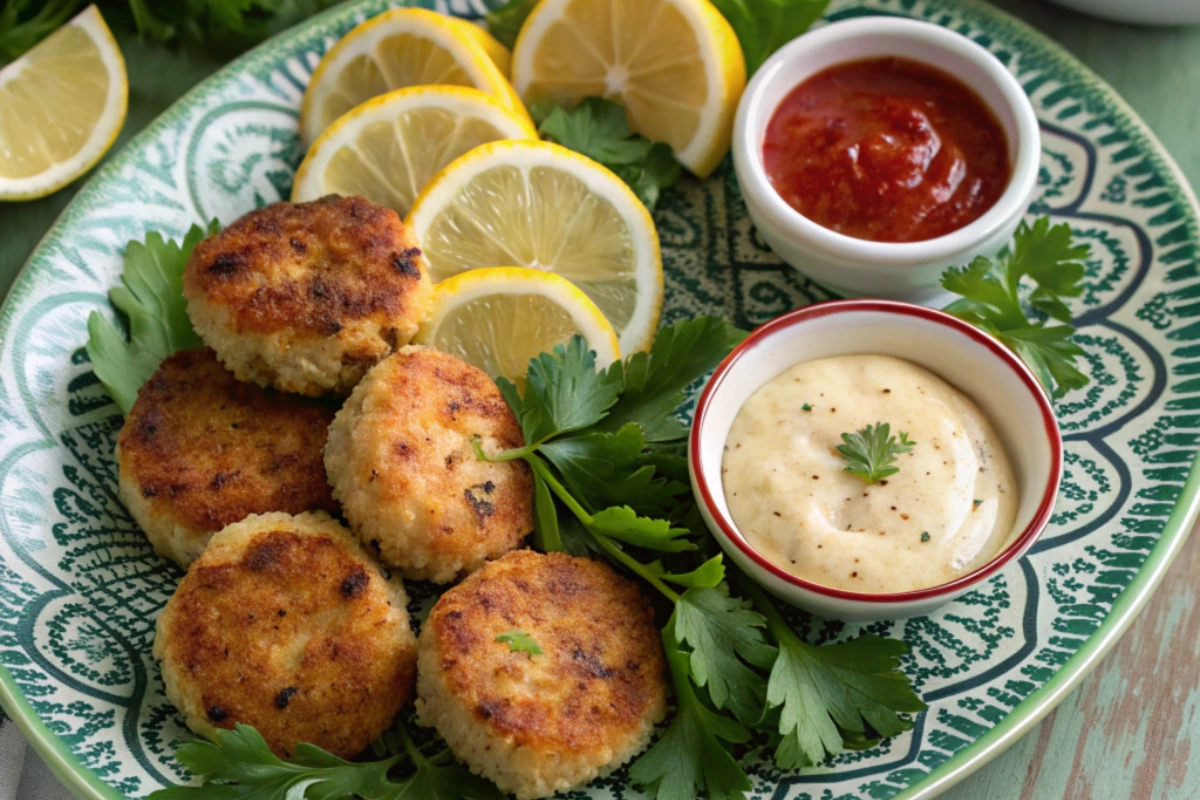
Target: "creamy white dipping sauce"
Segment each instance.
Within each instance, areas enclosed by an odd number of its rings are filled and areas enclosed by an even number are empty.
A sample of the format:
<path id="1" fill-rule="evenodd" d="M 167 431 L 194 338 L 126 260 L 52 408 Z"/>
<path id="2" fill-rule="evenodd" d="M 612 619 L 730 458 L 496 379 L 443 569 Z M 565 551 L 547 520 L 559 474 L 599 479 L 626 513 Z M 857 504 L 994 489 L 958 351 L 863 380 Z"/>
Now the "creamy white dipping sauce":
<path id="1" fill-rule="evenodd" d="M 901 359 L 878 355 L 854 355 L 817 360 L 794 366 L 765 384 L 740 408 L 725 445 L 722 479 L 731 516 L 748 543 L 780 568 L 814 583 L 850 591 L 876 593 L 904 592 L 943 584 L 984 564 L 996 554 L 1012 531 L 1018 502 L 1016 484 L 1005 449 L 987 418 L 967 397 L 929 371 Z M 843 433 L 851 433 L 884 421 L 897 439 L 902 431 L 916 445 L 894 461 L 900 471 L 873 485 L 845 470 L 848 461 L 837 451 Z"/>

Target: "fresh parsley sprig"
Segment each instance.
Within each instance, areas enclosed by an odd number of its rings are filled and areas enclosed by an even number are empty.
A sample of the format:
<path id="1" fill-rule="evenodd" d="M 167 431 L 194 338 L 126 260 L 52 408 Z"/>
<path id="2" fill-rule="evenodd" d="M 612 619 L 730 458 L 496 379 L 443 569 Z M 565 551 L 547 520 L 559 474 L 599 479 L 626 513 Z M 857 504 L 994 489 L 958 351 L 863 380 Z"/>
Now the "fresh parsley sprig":
<path id="1" fill-rule="evenodd" d="M 841 437 L 844 443 L 836 448 L 849 464 L 843 470 L 859 476 L 869 484 L 877 483 L 899 472 L 899 468 L 894 466 L 898 455 L 910 452 L 916 443 L 910 440 L 905 432 L 900 432 L 898 439 L 890 434 L 890 425 L 886 423 L 878 423 L 864 427 L 855 433 L 842 433 Z"/>
<path id="2" fill-rule="evenodd" d="M 509 381 L 498 381 L 523 428 L 527 446 L 488 456 L 476 445 L 477 457 L 486 460 L 524 459 L 533 471 L 535 487 L 535 547 L 601 555 L 651 585 L 673 608 L 662 635 L 678 711 L 657 743 L 632 765 L 631 776 L 662 800 L 685 800 L 704 790 L 712 798 L 744 798 L 751 784 L 729 747 L 748 741 L 752 729 L 769 722 L 778 741 L 813 762 L 844 748 L 866 745 L 906 723 L 895 713 L 923 708 L 913 694 L 886 694 L 869 702 L 858 695 L 879 687 L 870 680 L 907 681 L 894 668 L 894 657 L 906 649 L 902 643 L 868 637 L 833 653 L 803 642 L 783 624 L 731 590 L 723 560 L 703 533 L 687 483 L 686 428 L 675 416 L 689 386 L 709 372 L 744 335 L 720 319 L 700 318 L 662 328 L 650 350 L 600 371 L 581 337 L 531 361 L 523 395 Z M 868 680 L 843 662 L 865 658 Z M 800 763 L 800 758 L 784 750 L 786 763 Z M 825 744 L 820 754 L 809 744 L 815 739 Z M 809 716 L 796 720 L 796 708 L 805 708 Z"/>
<path id="3" fill-rule="evenodd" d="M 995 259 L 979 256 L 966 267 L 949 269 L 942 277 L 942 287 L 962 297 L 946 307 L 946 311 L 990 333 L 1014 351 L 1030 368 L 1048 392 L 1056 399 L 1087 384 L 1089 379 L 1074 363 L 1085 351 L 1069 339 L 1075 333 L 1070 312 L 1062 298 L 1078 297 L 1083 292 L 1084 262 L 1090 251 L 1087 243 L 1074 243 L 1070 226 L 1065 223 L 1051 226 L 1049 217 L 1041 217 L 1031 226 L 1022 220 L 1009 253 Z M 1047 319 L 1029 320 L 1022 302 L 1019 289 L 1023 278 L 1029 278 L 1036 286 L 1028 297 L 1029 305 L 1046 315 Z"/>
<path id="4" fill-rule="evenodd" d="M 671 725 L 651 748 L 631 766 L 630 776 L 634 782 L 645 786 L 659 800 L 693 800 L 702 789 L 713 799 L 742 798 L 754 787 L 726 745 L 742 744 L 750 738 L 750 730 L 735 720 L 715 712 L 701 697 L 690 677 L 691 669 L 690 655 L 681 648 L 674 615 L 662 634 L 665 655 L 674 687 L 677 712 Z"/>
<path id="5" fill-rule="evenodd" d="M 128 320 L 129 339 L 98 311 L 89 315 L 87 351 L 97 377 L 124 414 L 128 414 L 142 385 L 151 377 L 165 358 L 182 349 L 202 345 L 201 339 L 193 330 L 182 294 L 182 276 L 192 249 L 203 239 L 219 230 L 215 219 L 206 229 L 194 224 L 179 244 L 156 233 L 149 233 L 143 242 L 132 241 L 126 246 L 121 284 L 108 292 L 113 304 Z"/>
<path id="6" fill-rule="evenodd" d="M 397 732 L 404 751 L 383 760 L 362 763 L 346 761 L 310 744 L 298 744 L 294 755 L 286 762 L 274 755 L 256 729 L 238 724 L 233 731 L 217 731 L 217 742 L 195 740 L 182 743 L 175 752 L 178 760 L 205 783 L 199 786 L 177 786 L 153 792 L 148 800 L 333 800 L 343 798 L 366 800 L 504 800 L 505 796 L 492 782 L 475 776 L 454 761 L 448 749 L 429 757 L 421 753 L 402 724 Z M 393 777 L 407 760 L 410 773 L 403 777 Z"/>
<path id="7" fill-rule="evenodd" d="M 668 144 L 652 141 L 631 131 L 626 121 L 624 108 L 616 102 L 600 97 L 588 97 L 569 109 L 550 103 L 533 104 L 529 109 L 537 124 L 539 132 L 544 138 L 580 153 L 609 168 L 629 186 L 649 210 L 653 211 L 662 190 L 674 184 L 680 176 L 681 168 Z"/>
<path id="8" fill-rule="evenodd" d="M 912 722 L 896 712 L 920 712 L 926 708 L 899 667 L 907 646 L 904 642 L 866 634 L 840 644 L 820 646 L 809 644 L 797 636 L 758 586 L 744 580 L 740 586 L 766 621 L 767 628 L 779 651 L 771 667 L 766 697 L 768 711 L 778 711 L 777 732 L 782 737 L 775 750 L 775 761 L 780 768 L 793 769 L 811 766 L 846 749 L 863 749 L 912 727 Z"/>

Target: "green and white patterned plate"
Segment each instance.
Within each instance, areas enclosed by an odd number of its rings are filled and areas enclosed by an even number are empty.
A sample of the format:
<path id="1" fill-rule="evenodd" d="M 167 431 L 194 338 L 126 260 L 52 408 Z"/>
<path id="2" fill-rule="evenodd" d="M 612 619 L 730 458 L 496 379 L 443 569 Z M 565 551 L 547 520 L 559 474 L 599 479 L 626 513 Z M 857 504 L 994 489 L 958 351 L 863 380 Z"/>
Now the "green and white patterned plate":
<path id="1" fill-rule="evenodd" d="M 1031 555 L 934 616 L 864 627 L 913 644 L 905 667 L 930 706 L 911 731 L 866 752 L 845 754 L 811 773 L 782 773 L 750 753 L 746 758 L 759 798 L 929 797 L 997 755 L 1060 701 L 1129 625 L 1182 545 L 1196 513 L 1200 479 L 1189 471 L 1200 440 L 1200 308 L 1196 201 L 1168 155 L 1122 100 L 1055 44 L 989 6 L 965 0 L 849 0 L 833 4 L 830 19 L 873 13 L 904 14 L 952 27 L 988 48 L 1018 76 L 1037 108 L 1045 133 L 1040 188 L 1033 212 L 1068 221 L 1093 250 L 1085 293 L 1073 303 L 1092 383 L 1057 406 L 1066 444 L 1067 472 L 1051 526 Z M 296 121 L 302 91 L 321 54 L 352 25 L 386 7 L 386 0 L 363 0 L 321 15 L 254 50 L 196 88 L 125 148 L 78 195 L 32 257 L 0 313 L 0 702 L 63 781 L 83 798 L 141 797 L 161 786 L 188 780 L 172 753 L 186 732 L 166 698 L 150 651 L 154 621 L 180 574 L 155 556 L 117 497 L 113 444 L 122 419 L 95 379 L 83 350 L 88 312 L 109 307 L 104 293 L 117 282 L 124 243 L 154 230 L 179 237 L 192 223 L 216 216 L 226 223 L 253 208 L 286 196 L 302 152 Z M 657 213 L 666 266 L 666 318 L 720 313 L 747 327 L 827 295 L 776 259 L 754 233 L 728 166 L 707 182 L 690 181 L 665 195 Z M 641 798 L 621 772 L 570 797 Z M 810 632 L 816 641 L 853 635 L 863 627 L 818 622 Z M 472 16 L 484 11 L 484 0 L 438 0 L 439 9 Z"/>

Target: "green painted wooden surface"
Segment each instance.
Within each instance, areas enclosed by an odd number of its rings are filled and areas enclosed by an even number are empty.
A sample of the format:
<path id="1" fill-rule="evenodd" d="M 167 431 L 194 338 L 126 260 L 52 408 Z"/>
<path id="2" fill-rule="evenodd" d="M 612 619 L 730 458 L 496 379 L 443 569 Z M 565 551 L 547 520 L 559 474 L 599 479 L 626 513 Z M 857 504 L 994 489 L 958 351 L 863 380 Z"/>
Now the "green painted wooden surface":
<path id="1" fill-rule="evenodd" d="M 989 765 L 946 794 L 954 800 L 1039 800 L 1052 798 L 1200 800 L 1200 538 L 1191 541 L 1138 621 L 1096 671 L 1036 729 Z M 997 5 L 1016 14 L 1060 42 L 1114 86 L 1162 139 L 1194 186 L 1200 181 L 1200 30 L 1139 29 L 1091 20 L 1036 0 L 997 0 Z M 117 146 L 146 125 L 171 102 L 230 57 L 191 50 L 181 52 L 116 32 L 130 73 L 130 112 Z M 30 203 L 0 205 L 0 292 L 6 292 L 22 263 L 84 179 L 48 198 Z"/>

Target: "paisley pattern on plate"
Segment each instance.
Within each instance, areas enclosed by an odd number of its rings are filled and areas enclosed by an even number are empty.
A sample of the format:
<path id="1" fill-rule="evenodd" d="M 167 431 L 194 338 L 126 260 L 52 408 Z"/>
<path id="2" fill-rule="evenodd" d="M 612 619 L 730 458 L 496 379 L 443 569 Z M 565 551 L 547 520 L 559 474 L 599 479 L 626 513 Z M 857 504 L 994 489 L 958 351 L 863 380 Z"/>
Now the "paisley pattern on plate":
<path id="1" fill-rule="evenodd" d="M 985 586 L 932 617 L 859 626 L 795 619 L 818 642 L 866 631 L 907 639 L 913 646 L 906 667 L 930 706 L 909 733 L 806 774 L 779 772 L 752 749 L 745 755 L 759 798 L 887 798 L 902 791 L 923 795 L 953 772 L 971 768 L 1012 730 L 1033 723 L 1128 622 L 1186 536 L 1197 490 L 1186 484 L 1200 437 L 1200 313 L 1195 202 L 1158 144 L 1108 88 L 1046 39 L 987 6 L 941 0 L 854 0 L 833 4 L 830 19 L 881 12 L 909 15 L 954 28 L 988 48 L 1016 74 L 1033 99 L 1043 124 L 1045 148 L 1035 212 L 1067 221 L 1092 247 L 1085 293 L 1073 304 L 1093 383 L 1057 406 L 1067 443 L 1067 473 L 1050 529 L 1030 557 L 1010 566 Z M 286 196 L 302 151 L 295 120 L 303 89 L 321 54 L 353 24 L 389 5 L 383 0 L 366 0 L 322 15 L 257 49 L 190 93 L 93 178 L 39 247 L 0 313 L 0 698 L 64 780 L 85 797 L 138 797 L 187 777 L 171 755 L 186 732 L 166 698 L 150 649 L 155 620 L 180 574 L 155 555 L 115 495 L 114 440 L 122 421 L 90 370 L 83 346 L 87 313 L 108 308 L 105 293 L 117 280 L 123 246 L 151 230 L 179 236 L 194 222 L 215 217 L 226 223 L 252 208 Z M 665 194 L 657 212 L 667 268 L 666 319 L 720 313 L 747 327 L 828 295 L 776 260 L 751 227 L 728 164 L 706 183 L 692 180 Z M 641 798 L 621 771 L 569 797 Z M 427 5 L 473 17 L 485 10 L 483 0 L 441 0 Z M 414 603 L 427 606 L 432 593 L 417 586 Z"/>

